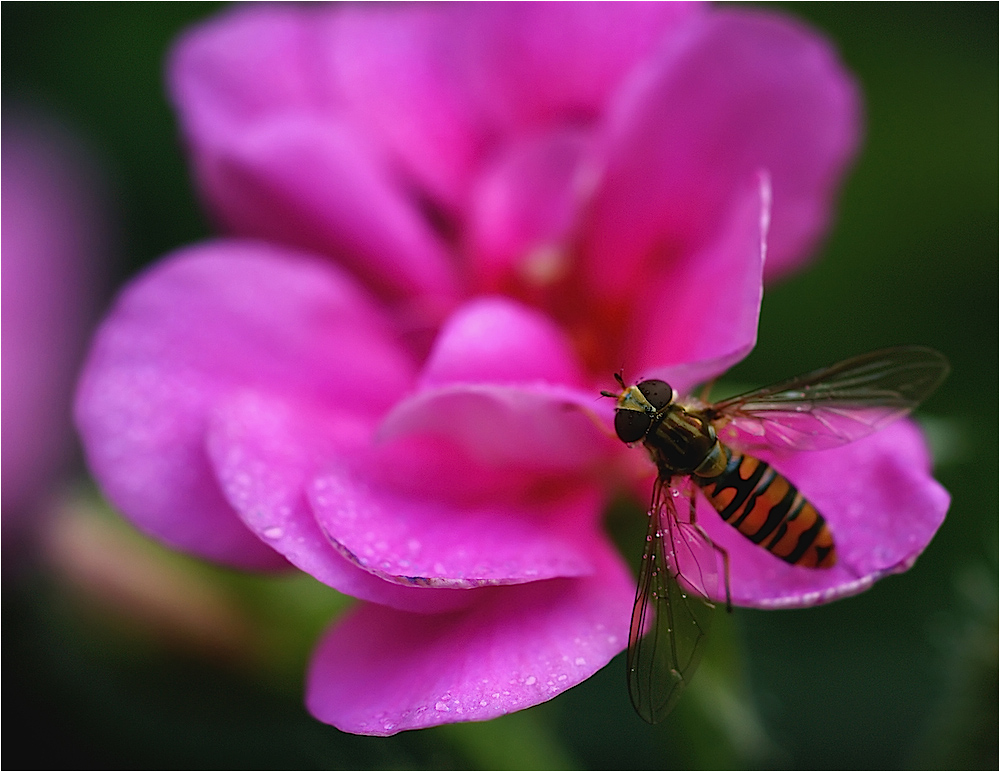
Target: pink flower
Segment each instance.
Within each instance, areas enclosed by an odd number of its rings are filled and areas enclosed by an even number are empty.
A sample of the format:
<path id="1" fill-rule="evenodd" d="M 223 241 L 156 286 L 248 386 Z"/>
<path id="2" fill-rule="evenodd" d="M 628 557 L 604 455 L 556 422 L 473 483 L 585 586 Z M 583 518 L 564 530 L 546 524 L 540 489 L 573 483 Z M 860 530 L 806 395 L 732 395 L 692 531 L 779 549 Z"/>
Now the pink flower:
<path id="1" fill-rule="evenodd" d="M 3 517 L 5 538 L 15 535 L 16 527 L 32 528 L 42 499 L 52 494 L 52 484 L 73 455 L 70 407 L 73 383 L 95 306 L 97 267 L 104 264 L 107 246 L 96 174 L 73 139 L 50 122 L 11 108 L 4 120 L 2 349 L 3 393 Z"/>
<path id="2" fill-rule="evenodd" d="M 362 602 L 329 629 L 309 667 L 307 703 L 315 716 L 348 732 L 380 735 L 452 721 L 487 719 L 549 699 L 602 668 L 626 643 L 635 581 L 601 529 L 602 507 L 616 486 L 650 490 L 652 468 L 610 435 L 611 403 L 595 396 L 624 361 L 632 374 L 662 375 L 682 390 L 740 360 L 755 344 L 769 218 L 768 272 L 794 269 L 824 226 L 834 187 L 856 143 L 857 102 L 853 86 L 824 42 L 792 22 L 767 15 L 675 4 L 487 5 L 249 8 L 230 12 L 186 35 L 171 61 L 171 84 L 202 190 L 221 225 L 235 236 L 168 257 L 125 289 L 96 338 L 78 393 L 77 418 L 92 470 L 110 499 L 142 529 L 179 549 L 242 568 L 271 569 L 291 564 Z M 929 476 L 927 450 L 913 426 L 903 423 L 839 450 L 770 459 L 821 507 L 838 536 L 842 566 L 824 573 L 785 566 L 706 513 L 706 529 L 731 552 L 733 600 L 749 606 L 807 605 L 858 591 L 880 576 L 909 567 L 942 520 L 948 497 Z"/>

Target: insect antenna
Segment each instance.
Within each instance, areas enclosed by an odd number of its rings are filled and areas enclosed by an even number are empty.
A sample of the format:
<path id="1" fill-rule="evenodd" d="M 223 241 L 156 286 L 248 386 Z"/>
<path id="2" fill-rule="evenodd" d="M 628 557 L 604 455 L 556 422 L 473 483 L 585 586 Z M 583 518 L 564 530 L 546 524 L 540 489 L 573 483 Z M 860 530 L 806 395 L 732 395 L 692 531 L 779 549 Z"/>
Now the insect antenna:
<path id="1" fill-rule="evenodd" d="M 619 371 L 613 374 L 614 378 L 619 385 L 622 391 L 626 389 L 623 373 L 624 368 L 621 368 Z M 607 390 L 601 390 L 600 394 L 604 397 L 617 398 L 621 395 L 619 393 L 615 393 Z"/>

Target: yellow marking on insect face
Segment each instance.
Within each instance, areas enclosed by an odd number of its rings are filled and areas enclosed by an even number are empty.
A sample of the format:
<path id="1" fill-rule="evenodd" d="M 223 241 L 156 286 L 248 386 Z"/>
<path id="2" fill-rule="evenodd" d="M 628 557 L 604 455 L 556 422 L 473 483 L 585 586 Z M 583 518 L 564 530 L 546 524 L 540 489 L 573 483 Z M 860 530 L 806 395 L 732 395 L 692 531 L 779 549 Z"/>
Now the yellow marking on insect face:
<path id="1" fill-rule="evenodd" d="M 621 410 L 629 410 L 638 412 L 655 413 L 655 409 L 649 402 L 636 385 L 632 385 L 623 391 L 618 397 L 617 402 L 616 409 Z"/>

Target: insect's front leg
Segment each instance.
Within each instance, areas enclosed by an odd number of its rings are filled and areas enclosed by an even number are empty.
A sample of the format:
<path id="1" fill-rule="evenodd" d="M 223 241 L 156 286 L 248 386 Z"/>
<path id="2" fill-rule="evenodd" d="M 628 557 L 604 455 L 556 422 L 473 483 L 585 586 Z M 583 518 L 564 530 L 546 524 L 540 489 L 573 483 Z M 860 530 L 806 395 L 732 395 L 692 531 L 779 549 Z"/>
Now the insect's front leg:
<path id="1" fill-rule="evenodd" d="M 710 402 L 709 397 L 717 379 L 713 378 L 702 385 L 699 394 L 699 400 L 707 406 Z"/>

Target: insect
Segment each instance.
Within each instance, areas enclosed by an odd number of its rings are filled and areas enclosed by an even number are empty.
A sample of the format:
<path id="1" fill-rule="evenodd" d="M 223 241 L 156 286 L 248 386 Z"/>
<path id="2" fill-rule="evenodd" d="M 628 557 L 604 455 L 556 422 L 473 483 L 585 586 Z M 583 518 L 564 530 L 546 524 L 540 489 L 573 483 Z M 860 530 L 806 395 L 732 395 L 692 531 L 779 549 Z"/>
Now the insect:
<path id="1" fill-rule="evenodd" d="M 940 384 L 950 369 L 943 355 L 927 347 L 907 346 L 866 353 L 823 369 L 707 405 L 694 400 L 681 401 L 667 382 L 650 378 L 627 387 L 621 373 L 614 375 L 622 391 L 601 393 L 616 400 L 614 426 L 619 439 L 630 445 L 641 442 L 658 470 L 648 513 L 649 522 L 631 622 L 627 660 L 629 694 L 639 716 L 653 724 L 669 714 L 699 663 L 714 607 L 713 598 L 719 598 L 717 556 L 722 557 L 726 600 L 729 607 L 728 555 L 711 541 L 695 520 L 695 489 L 699 489 L 726 522 L 781 561 L 818 570 L 836 565 L 836 538 L 821 513 L 780 473 L 750 452 L 757 448 L 824 450 L 855 441 L 908 414 Z"/>

